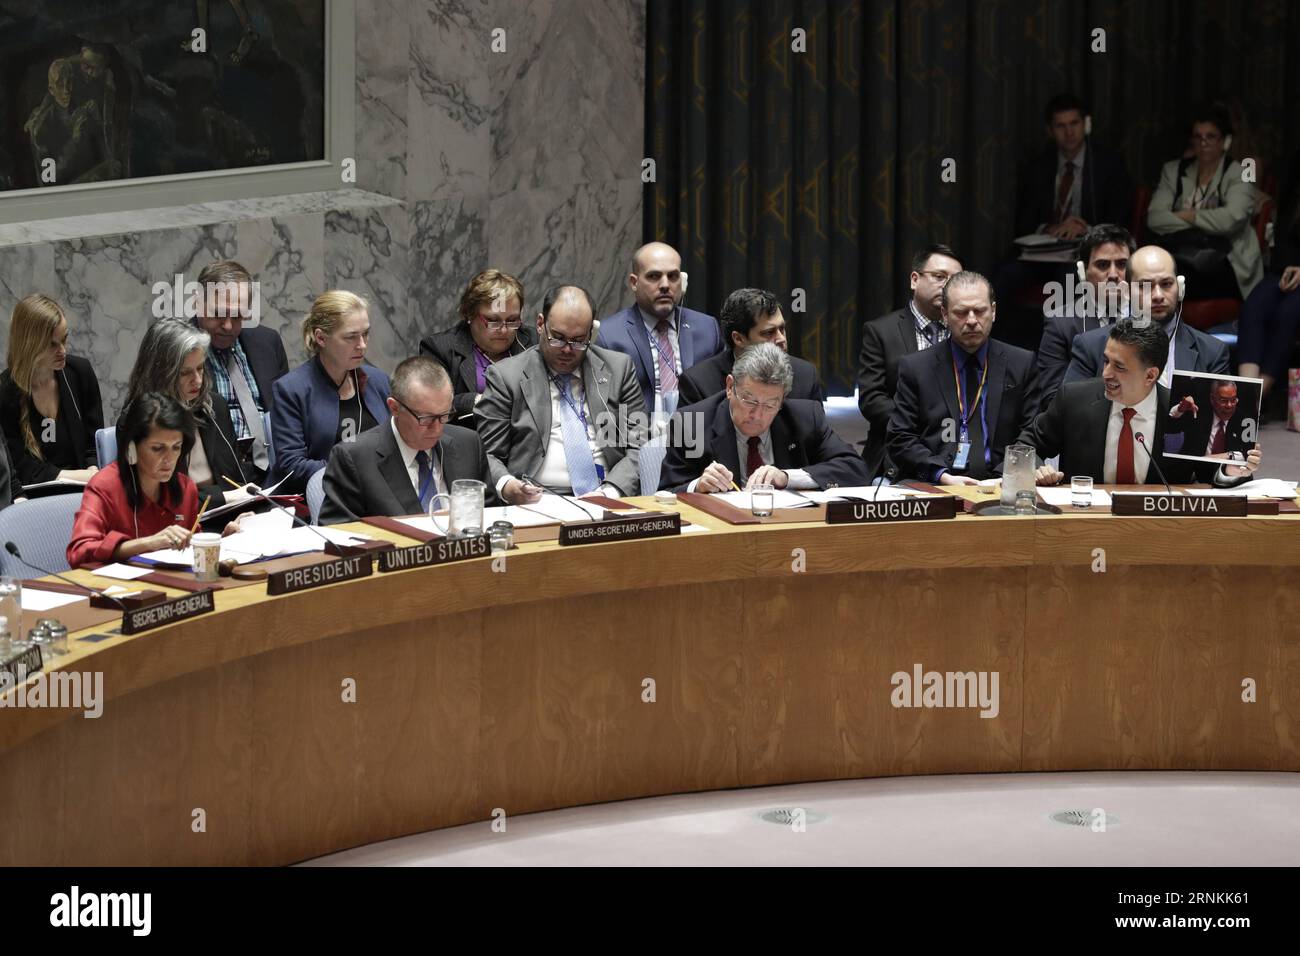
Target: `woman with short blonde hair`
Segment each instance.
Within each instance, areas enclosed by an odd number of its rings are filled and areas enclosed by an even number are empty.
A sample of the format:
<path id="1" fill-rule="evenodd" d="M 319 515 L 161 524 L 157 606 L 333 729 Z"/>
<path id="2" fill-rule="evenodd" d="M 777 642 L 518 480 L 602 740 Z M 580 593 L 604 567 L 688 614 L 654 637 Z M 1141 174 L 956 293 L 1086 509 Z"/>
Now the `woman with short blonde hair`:
<path id="1" fill-rule="evenodd" d="M 331 448 L 340 441 L 351 441 L 364 431 L 388 421 L 389 378 L 383 371 L 365 362 L 370 330 L 368 304 L 363 298 L 345 290 L 331 290 L 318 296 L 301 324 L 304 345 L 310 359 L 274 383 L 270 435 L 276 452 L 271 482 L 283 480 L 285 493 L 301 493 L 313 473 L 325 467 Z"/>
<path id="2" fill-rule="evenodd" d="M 0 376 L 0 419 L 12 466 L 22 485 L 59 480 L 85 482 L 96 472 L 95 434 L 103 425 L 103 412 L 99 386 L 91 362 L 68 353 L 69 324 L 63 309 L 50 296 L 35 294 L 23 298 L 12 311 L 8 345 L 8 367 Z"/>

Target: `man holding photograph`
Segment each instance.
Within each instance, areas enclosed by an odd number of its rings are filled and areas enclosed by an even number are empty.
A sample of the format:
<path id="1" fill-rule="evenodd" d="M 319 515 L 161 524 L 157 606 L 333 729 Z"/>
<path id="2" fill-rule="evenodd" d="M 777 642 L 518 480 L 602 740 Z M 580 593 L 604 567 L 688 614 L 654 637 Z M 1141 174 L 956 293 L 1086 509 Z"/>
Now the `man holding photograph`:
<path id="1" fill-rule="evenodd" d="M 1257 427 L 1258 418 L 1254 402 L 1241 403 L 1238 383 L 1232 380 L 1216 379 L 1211 382 L 1209 403 L 1211 414 L 1204 414 L 1192 394 L 1186 394 L 1170 411 L 1170 418 L 1182 420 L 1183 441 L 1181 451 L 1182 455 L 1219 458 L 1226 458 L 1235 452 L 1245 457 L 1254 444 L 1243 439 L 1248 418 L 1254 418 Z M 1175 377 L 1174 387 L 1187 383 L 1186 379 Z M 1258 395 L 1257 391 L 1247 388 L 1248 395 Z"/>

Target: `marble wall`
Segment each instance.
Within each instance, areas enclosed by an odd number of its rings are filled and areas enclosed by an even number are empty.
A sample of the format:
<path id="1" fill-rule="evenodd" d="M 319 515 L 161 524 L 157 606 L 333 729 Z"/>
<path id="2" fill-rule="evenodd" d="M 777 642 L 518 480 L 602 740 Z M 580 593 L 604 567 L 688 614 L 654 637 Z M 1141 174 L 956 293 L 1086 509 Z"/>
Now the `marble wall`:
<path id="1" fill-rule="evenodd" d="M 263 322 L 281 332 L 293 364 L 304 356 L 297 328 L 315 293 L 331 287 L 349 288 L 371 301 L 371 360 L 389 370 L 416 349 L 420 336 L 452 324 L 461 288 L 477 270 L 492 265 L 520 276 L 533 305 L 555 281 L 576 281 L 589 287 L 602 315 L 624 306 L 626 261 L 640 239 L 645 51 L 643 0 L 358 0 L 356 30 L 357 189 L 0 227 L 0 317 L 27 293 L 41 290 L 62 302 L 72 318 L 72 349 L 91 358 L 101 379 L 108 419 L 115 417 L 140 337 L 152 319 L 152 284 L 181 273 L 189 280 L 214 257 L 235 258 L 247 265 L 261 283 Z M 494 30 L 503 30 L 505 52 L 493 52 Z M 0 320 L 0 355 L 7 344 L 7 322 Z"/>

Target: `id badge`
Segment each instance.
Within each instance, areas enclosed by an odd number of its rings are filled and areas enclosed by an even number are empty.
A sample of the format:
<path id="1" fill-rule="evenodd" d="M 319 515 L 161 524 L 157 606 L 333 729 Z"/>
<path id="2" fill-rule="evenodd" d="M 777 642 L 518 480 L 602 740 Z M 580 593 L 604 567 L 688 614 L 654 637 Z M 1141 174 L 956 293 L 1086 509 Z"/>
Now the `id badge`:
<path id="1" fill-rule="evenodd" d="M 967 468 L 971 447 L 970 441 L 960 441 L 957 446 L 957 452 L 952 467 L 955 470 L 963 470 Z"/>

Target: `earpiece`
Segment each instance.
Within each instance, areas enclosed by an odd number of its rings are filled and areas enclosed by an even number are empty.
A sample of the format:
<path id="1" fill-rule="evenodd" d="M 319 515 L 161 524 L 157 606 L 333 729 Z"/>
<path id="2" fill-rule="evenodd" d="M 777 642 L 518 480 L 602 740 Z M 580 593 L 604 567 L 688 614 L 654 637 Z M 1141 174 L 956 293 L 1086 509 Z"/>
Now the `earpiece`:
<path id="1" fill-rule="evenodd" d="M 1076 260 L 1077 270 L 1077 274 L 1080 282 L 1086 282 L 1086 271 L 1084 262 L 1081 260 Z"/>
<path id="2" fill-rule="evenodd" d="M 136 443 L 133 441 L 128 444 L 126 452 L 126 459 L 128 464 L 135 465 L 138 463 L 138 457 Z"/>
<path id="3" fill-rule="evenodd" d="M 1181 275 L 1177 275 L 1178 300 L 1180 304 L 1185 296 L 1185 287 L 1186 283 L 1185 276 Z"/>
<path id="4" fill-rule="evenodd" d="M 1224 137 L 1223 142 L 1223 149 L 1225 153 L 1230 151 L 1231 149 L 1233 138 L 1231 134 L 1229 134 Z"/>
<path id="5" fill-rule="evenodd" d="M 1092 132 L 1092 119 L 1090 115 L 1086 115 L 1084 118 L 1084 130 L 1085 136 L 1090 136 Z"/>

